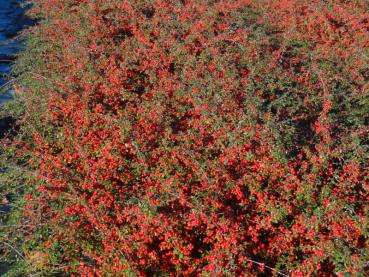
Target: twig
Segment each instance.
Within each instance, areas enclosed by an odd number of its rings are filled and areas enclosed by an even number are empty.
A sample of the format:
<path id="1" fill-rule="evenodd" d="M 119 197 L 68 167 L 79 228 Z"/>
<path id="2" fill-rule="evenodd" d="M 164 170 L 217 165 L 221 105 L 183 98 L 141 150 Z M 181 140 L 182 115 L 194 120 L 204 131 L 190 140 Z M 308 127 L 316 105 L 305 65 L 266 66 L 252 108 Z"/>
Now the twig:
<path id="1" fill-rule="evenodd" d="M 0 225 L 0 228 L 4 228 L 19 227 L 31 227 L 40 226 L 43 224 L 39 224 L 35 225 Z"/>
<path id="2" fill-rule="evenodd" d="M 24 256 L 21 254 L 19 250 L 18 250 L 10 244 L 4 241 L 3 240 L 3 244 L 4 244 L 10 248 L 14 251 L 24 260 L 25 260 Z"/>
<path id="3" fill-rule="evenodd" d="M 287 275 L 283 273 L 278 271 L 274 268 L 268 266 L 263 263 L 259 262 L 249 259 L 246 261 L 259 265 L 260 267 L 264 267 L 266 268 L 277 273 L 278 275 L 286 277 L 290 277 L 290 275 Z"/>
<path id="4" fill-rule="evenodd" d="M 0 92 L 2 90 L 7 86 L 11 84 L 15 81 L 17 80 L 15 79 L 13 79 L 0 86 Z M 6 93 L 6 92 L 7 91 L 3 92 L 0 94 Z"/>

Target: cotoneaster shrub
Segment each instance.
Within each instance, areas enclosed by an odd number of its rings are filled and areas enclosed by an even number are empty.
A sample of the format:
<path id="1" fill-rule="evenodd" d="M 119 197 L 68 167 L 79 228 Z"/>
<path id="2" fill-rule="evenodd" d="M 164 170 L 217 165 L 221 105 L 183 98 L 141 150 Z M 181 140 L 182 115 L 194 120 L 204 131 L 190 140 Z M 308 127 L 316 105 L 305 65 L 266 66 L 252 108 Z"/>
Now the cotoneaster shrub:
<path id="1" fill-rule="evenodd" d="M 32 14 L 44 21 L 29 31 L 30 45 L 17 62 L 27 113 L 23 121 L 23 129 L 32 139 L 23 152 L 30 157 L 29 165 L 36 173 L 32 192 L 27 197 L 27 211 L 24 215 L 38 227 L 29 228 L 31 242 L 25 243 L 24 251 L 40 251 L 49 261 L 35 271 L 60 270 L 80 276 L 154 276 L 169 275 L 240 276 L 273 275 L 298 276 L 365 275 L 369 259 L 368 246 L 368 100 L 368 3 L 361 1 L 250 0 L 246 1 L 139 1 L 35 0 Z"/>

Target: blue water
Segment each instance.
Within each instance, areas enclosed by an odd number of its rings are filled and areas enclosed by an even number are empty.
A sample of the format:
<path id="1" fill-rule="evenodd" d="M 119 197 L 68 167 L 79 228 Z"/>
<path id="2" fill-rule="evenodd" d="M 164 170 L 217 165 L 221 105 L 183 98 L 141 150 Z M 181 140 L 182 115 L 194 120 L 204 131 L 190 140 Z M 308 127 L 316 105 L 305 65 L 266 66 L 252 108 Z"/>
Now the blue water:
<path id="1" fill-rule="evenodd" d="M 0 0 L 0 89 L 0 104 L 13 99 L 13 91 L 11 88 L 11 84 L 13 80 L 10 76 L 11 65 L 14 60 L 15 56 L 20 50 L 20 42 L 17 35 L 22 28 L 29 24 L 29 20 L 24 17 L 25 8 L 20 6 L 20 0 Z"/>
<path id="2" fill-rule="evenodd" d="M 23 0 L 0 0 L 0 105 L 13 99 L 14 95 L 12 88 L 12 82 L 14 79 L 10 76 L 12 63 L 14 62 L 15 56 L 19 51 L 21 47 L 21 42 L 17 37 L 18 32 L 28 25 L 33 24 L 30 20 L 24 17 L 25 8 L 22 8 L 19 3 Z M 11 126 L 12 122 L 13 121 L 8 118 L 0 118 L 0 139 Z M 11 268 L 9 264 L 1 260 L 0 261 L 0 276 L 2 276 Z M 0 213 L 8 213 L 10 210 L 10 205 L 5 205 L 1 203 L 3 195 L 0 199 Z M 4 173 L 6 169 L 0 167 L 0 174 Z M 9 200 L 11 198 L 8 194 L 5 199 Z"/>

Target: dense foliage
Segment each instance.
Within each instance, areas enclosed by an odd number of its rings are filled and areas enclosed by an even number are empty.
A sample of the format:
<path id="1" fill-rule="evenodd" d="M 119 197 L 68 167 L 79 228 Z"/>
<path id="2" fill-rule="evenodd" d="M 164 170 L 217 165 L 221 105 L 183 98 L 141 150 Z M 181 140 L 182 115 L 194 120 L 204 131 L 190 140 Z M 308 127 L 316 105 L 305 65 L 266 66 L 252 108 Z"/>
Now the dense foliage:
<path id="1" fill-rule="evenodd" d="M 262 274 L 291 276 L 365 274 L 369 261 L 368 234 L 369 192 L 368 156 L 369 2 L 360 0 L 221 0 L 217 1 L 191 0 L 34 0 L 32 15 L 43 20 L 29 31 L 29 46 L 17 62 L 17 73 L 22 81 L 17 89 L 26 107 L 22 130 L 28 137 L 28 142 L 17 142 L 24 156 L 29 158 L 28 169 L 35 172 L 23 220 L 29 223 L 24 251 L 30 254 L 33 270 L 49 272 L 57 269 L 82 276 L 158 276 L 162 275 L 249 276 Z"/>

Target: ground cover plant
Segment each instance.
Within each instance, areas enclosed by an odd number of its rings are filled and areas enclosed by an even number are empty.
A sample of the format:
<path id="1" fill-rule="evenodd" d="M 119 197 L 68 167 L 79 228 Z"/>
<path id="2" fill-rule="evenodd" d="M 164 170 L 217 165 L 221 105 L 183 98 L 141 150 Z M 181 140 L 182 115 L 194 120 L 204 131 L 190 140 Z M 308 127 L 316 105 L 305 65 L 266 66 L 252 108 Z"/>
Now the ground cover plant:
<path id="1" fill-rule="evenodd" d="M 368 158 L 369 1 L 275 0 L 164 1 L 158 0 L 34 0 L 31 15 L 40 19 L 40 24 L 28 30 L 28 48 L 20 55 L 15 69 L 20 81 L 16 88 L 26 110 L 21 122 L 21 138 L 4 145 L 4 155 L 22 157 L 20 164 L 30 177 L 24 199 L 25 208 L 18 218 L 28 227 L 14 230 L 23 239 L 20 247 L 30 271 L 54 274 L 59 271 L 68 275 L 85 276 L 340 276 L 368 274 L 369 255 L 368 240 L 369 189 L 367 164 Z"/>

